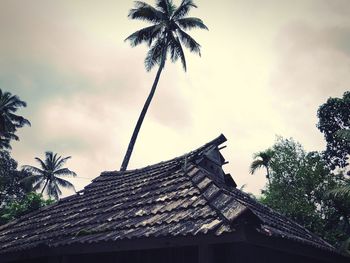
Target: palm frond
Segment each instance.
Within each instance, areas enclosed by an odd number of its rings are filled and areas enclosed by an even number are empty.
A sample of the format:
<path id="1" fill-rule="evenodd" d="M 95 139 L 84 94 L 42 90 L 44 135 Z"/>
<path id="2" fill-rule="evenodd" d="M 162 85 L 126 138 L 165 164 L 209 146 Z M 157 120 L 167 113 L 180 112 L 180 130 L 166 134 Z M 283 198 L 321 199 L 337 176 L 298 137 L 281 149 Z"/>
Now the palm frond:
<path id="1" fill-rule="evenodd" d="M 187 15 L 191 8 L 197 8 L 197 7 L 192 0 L 182 0 L 182 1 L 180 5 L 174 12 L 173 17 L 176 19 L 183 17 L 186 15 Z"/>
<path id="2" fill-rule="evenodd" d="M 35 157 L 35 159 L 40 165 L 43 170 L 47 170 L 48 169 L 45 162 L 38 157 Z"/>
<path id="3" fill-rule="evenodd" d="M 162 31 L 162 25 L 159 24 L 144 28 L 135 32 L 126 38 L 125 41 L 130 41 L 132 47 L 134 47 L 144 42 L 145 42 L 150 46 L 155 38 L 159 37 L 158 36 Z"/>
<path id="4" fill-rule="evenodd" d="M 154 23 L 160 22 L 165 19 L 165 14 L 145 2 L 137 1 L 135 3 L 135 8 L 130 10 L 128 15 L 131 19 L 135 19 L 147 21 Z"/>
<path id="5" fill-rule="evenodd" d="M 159 64 L 160 65 L 163 54 L 164 47 L 163 43 L 165 43 L 160 39 L 158 39 L 152 46 L 148 52 L 145 59 L 145 66 L 147 71 L 149 71 L 157 64 Z M 166 53 L 165 56 L 166 58 Z"/>
<path id="6" fill-rule="evenodd" d="M 209 30 L 207 26 L 205 25 L 201 19 L 194 17 L 189 17 L 187 18 L 183 18 L 176 20 L 177 24 L 183 29 L 185 30 L 195 28 L 197 28 Z"/>
<path id="7" fill-rule="evenodd" d="M 15 132 L 18 127 L 16 125 L 11 119 L 8 115 L 7 113 L 3 115 L 2 116 L 2 120 L 3 132 Z"/>
<path id="8" fill-rule="evenodd" d="M 22 168 L 25 172 L 26 171 L 30 173 L 33 173 L 37 175 L 45 175 L 45 171 L 39 168 L 29 165 L 23 165 Z"/>
<path id="9" fill-rule="evenodd" d="M 172 61 L 175 62 L 176 60 L 180 58 L 181 61 L 185 72 L 186 70 L 187 72 L 187 67 L 184 53 L 180 42 L 175 36 L 171 35 L 169 46 L 170 48 L 170 53 Z"/>
<path id="10" fill-rule="evenodd" d="M 259 158 L 261 159 L 265 166 L 266 165 L 271 161 L 272 157 L 273 159 L 274 151 L 271 149 L 267 149 L 267 150 L 255 153 L 254 155 L 254 159 Z"/>
<path id="11" fill-rule="evenodd" d="M 64 168 L 54 171 L 54 175 L 63 176 L 71 176 L 75 177 L 76 175 L 76 173 L 72 171 L 67 168 Z"/>
<path id="12" fill-rule="evenodd" d="M 201 56 L 200 47 L 201 47 L 200 44 L 195 41 L 192 37 L 182 30 L 180 29 L 179 29 L 176 31 L 181 41 L 186 47 L 190 49 L 190 51 L 196 53 L 200 56 Z"/>
<path id="13" fill-rule="evenodd" d="M 36 191 L 44 187 L 44 185 L 46 181 L 47 180 L 42 180 L 40 181 L 36 183 L 35 182 L 32 188 L 33 191 Z"/>
<path id="14" fill-rule="evenodd" d="M 61 178 L 57 178 L 55 179 L 57 183 L 57 185 L 58 185 L 62 187 L 63 187 L 74 190 L 75 192 L 75 188 L 73 184 L 68 181 Z"/>
<path id="15" fill-rule="evenodd" d="M 10 144 L 10 140 L 7 138 L 0 137 L 0 150 L 11 150 L 12 148 Z"/>
<path id="16" fill-rule="evenodd" d="M 165 13 L 166 16 L 170 17 L 170 15 L 174 9 L 175 6 L 173 5 L 172 0 L 156 0 L 156 5 L 161 11 Z"/>
<path id="17" fill-rule="evenodd" d="M 57 157 L 56 163 L 54 169 L 55 172 L 56 170 L 61 168 L 66 162 L 68 160 L 72 157 L 71 156 L 65 157 L 64 158 L 61 156 L 60 155 L 58 159 Z"/>
<path id="18" fill-rule="evenodd" d="M 53 154 L 53 156 L 51 162 L 52 166 L 52 170 L 54 170 L 57 165 L 57 164 L 61 158 L 61 156 L 57 157 L 57 153 Z"/>
<path id="19" fill-rule="evenodd" d="M 255 171 L 263 167 L 264 167 L 264 162 L 263 164 L 262 160 L 254 160 L 251 165 L 250 168 L 250 173 L 253 174 L 255 173 Z"/>
<path id="20" fill-rule="evenodd" d="M 55 200 L 58 200 L 59 199 L 59 195 L 63 194 L 62 193 L 59 188 L 59 187 L 55 181 L 50 181 L 52 182 L 49 182 L 47 186 L 46 191 L 48 195 L 54 197 Z"/>
<path id="21" fill-rule="evenodd" d="M 45 154 L 45 161 L 44 161 L 46 166 L 48 170 L 53 170 L 53 152 L 49 151 L 46 151 Z"/>
<path id="22" fill-rule="evenodd" d="M 58 183 L 57 185 L 57 180 L 55 180 L 54 182 L 56 193 L 57 191 L 58 196 L 61 195 L 62 195 L 62 193 L 60 189 Z"/>
<path id="23" fill-rule="evenodd" d="M 18 141 L 19 139 L 19 137 L 13 133 L 11 132 L 4 132 L 2 135 L 2 136 L 4 139 L 8 139 L 10 142 L 10 140 L 14 140 Z"/>
<path id="24" fill-rule="evenodd" d="M 0 94 L 1 98 L 0 99 L 0 111 L 6 110 L 10 112 L 16 112 L 18 108 L 22 107 L 26 107 L 27 105 L 24 101 L 20 100 L 18 96 L 14 95 L 11 95 L 11 93 L 7 92 Z"/>
<path id="25" fill-rule="evenodd" d="M 40 181 L 45 181 L 45 179 L 43 175 L 32 175 L 28 176 L 22 179 L 21 182 L 25 183 L 34 184 Z"/>
<path id="26" fill-rule="evenodd" d="M 334 196 L 336 197 L 340 196 L 338 197 L 350 197 L 350 184 L 346 185 L 344 185 L 340 187 L 334 189 L 330 191 L 329 190 L 329 194 Z"/>
<path id="27" fill-rule="evenodd" d="M 14 122 L 15 122 L 17 128 L 18 128 L 22 127 L 26 125 L 31 126 L 31 124 L 28 120 L 23 117 L 12 113 L 9 113 L 7 114 L 10 119 Z"/>

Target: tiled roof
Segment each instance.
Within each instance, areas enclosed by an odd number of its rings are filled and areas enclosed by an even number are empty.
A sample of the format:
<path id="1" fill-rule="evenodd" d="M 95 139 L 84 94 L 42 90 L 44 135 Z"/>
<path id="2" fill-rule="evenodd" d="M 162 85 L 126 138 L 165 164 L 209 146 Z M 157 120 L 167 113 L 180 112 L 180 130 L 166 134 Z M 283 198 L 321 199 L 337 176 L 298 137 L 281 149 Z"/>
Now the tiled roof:
<path id="1" fill-rule="evenodd" d="M 333 251 L 333 247 L 301 226 L 257 202 L 248 195 L 239 190 L 216 178 L 217 174 L 211 172 L 198 165 L 204 156 L 214 156 L 209 154 L 213 149 L 217 152 L 218 146 L 225 141 L 225 136 L 221 136 L 198 149 L 180 157 L 143 168 L 124 172 L 105 172 L 95 179 L 81 192 L 61 200 L 57 203 L 22 217 L 6 225 L 0 227 L 0 254 L 10 252 L 23 251 L 43 245 L 50 247 L 57 247 L 65 245 L 101 242 L 117 242 L 121 240 L 143 238 L 183 236 L 210 235 L 217 236 L 235 231 L 232 226 L 241 215 L 248 212 L 254 215 L 259 222 L 258 231 L 268 236 L 276 236 L 289 239 L 316 247 Z M 224 161 L 220 154 L 219 160 Z"/>

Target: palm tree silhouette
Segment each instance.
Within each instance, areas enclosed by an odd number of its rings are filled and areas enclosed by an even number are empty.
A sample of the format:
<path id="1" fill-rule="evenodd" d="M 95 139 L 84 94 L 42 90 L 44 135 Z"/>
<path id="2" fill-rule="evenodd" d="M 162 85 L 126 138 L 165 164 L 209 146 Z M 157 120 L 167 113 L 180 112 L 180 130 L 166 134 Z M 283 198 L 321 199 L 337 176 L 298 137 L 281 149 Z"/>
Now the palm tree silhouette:
<path id="1" fill-rule="evenodd" d="M 149 95 L 144 105 L 134 130 L 125 155 L 121 166 L 120 171 L 126 170 L 139 132 L 146 113 L 154 95 L 160 76 L 165 64 L 168 52 L 173 63 L 180 58 L 185 72 L 187 68 L 182 44 L 191 51 L 200 55 L 200 45 L 189 35 L 184 30 L 195 28 L 208 29 L 204 24 L 201 19 L 193 17 L 186 17 L 191 8 L 197 7 L 192 0 L 182 0 L 181 4 L 177 7 L 173 4 L 172 0 L 156 0 L 156 8 L 144 2 L 138 1 L 135 2 L 135 8 L 130 10 L 129 15 L 131 19 L 143 20 L 152 23 L 153 25 L 142 29 L 135 32 L 125 39 L 134 47 L 142 43 L 146 43 L 150 48 L 145 59 L 145 66 L 147 71 L 150 71 L 155 65 L 159 65 L 157 73 Z"/>
<path id="2" fill-rule="evenodd" d="M 75 191 L 74 185 L 68 181 L 64 179 L 60 178 L 60 176 L 76 176 L 76 173 L 72 171 L 67 168 L 63 168 L 63 166 L 67 160 L 71 158 L 70 156 L 63 158 L 49 151 L 45 153 L 45 161 L 35 156 L 35 160 L 40 164 L 40 168 L 28 165 L 23 166 L 23 170 L 31 173 L 31 175 L 21 181 L 31 183 L 34 191 L 42 188 L 41 193 L 42 195 L 45 189 L 49 197 L 53 197 L 57 200 L 62 193 L 59 187 L 63 187 L 72 189 Z"/>
<path id="3" fill-rule="evenodd" d="M 260 152 L 254 154 L 254 159 L 255 159 L 252 163 L 250 167 L 250 173 L 253 174 L 254 174 L 256 170 L 261 168 L 265 167 L 267 172 L 266 177 L 268 180 L 269 184 L 271 184 L 269 167 L 270 165 L 270 163 L 274 154 L 274 151 L 271 149 L 267 149 L 267 150 Z"/>
<path id="4" fill-rule="evenodd" d="M 26 103 L 24 101 L 20 100 L 18 96 L 13 95 L 8 92 L 3 92 L 0 88 L 0 149 L 11 149 L 10 140 L 19 140 L 18 136 L 14 134 L 17 130 L 25 125 L 30 125 L 29 121 L 21 116 L 16 115 L 15 112 L 21 107 L 26 107 Z"/>

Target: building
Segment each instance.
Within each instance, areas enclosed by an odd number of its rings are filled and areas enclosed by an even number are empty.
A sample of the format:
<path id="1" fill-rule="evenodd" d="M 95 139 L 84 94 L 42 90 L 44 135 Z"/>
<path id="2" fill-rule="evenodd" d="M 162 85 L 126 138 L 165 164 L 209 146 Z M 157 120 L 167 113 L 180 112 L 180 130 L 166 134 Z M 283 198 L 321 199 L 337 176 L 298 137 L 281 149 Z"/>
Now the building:
<path id="1" fill-rule="evenodd" d="M 198 149 L 180 157 L 143 168 L 124 172 L 104 172 L 81 191 L 54 204 L 0 227 L 0 262 L 25 262 L 30 263 L 53 262 L 57 263 L 124 262 L 150 262 L 154 263 L 163 262 L 199 262 L 203 263 L 216 262 L 297 262 L 301 263 L 328 262 L 349 262 L 345 258 L 339 255 L 332 246 L 301 226 L 263 205 L 236 188 L 236 184 L 230 175 L 224 173 L 222 165 L 226 162 L 220 152 L 220 145 L 227 140 L 222 135 Z"/>

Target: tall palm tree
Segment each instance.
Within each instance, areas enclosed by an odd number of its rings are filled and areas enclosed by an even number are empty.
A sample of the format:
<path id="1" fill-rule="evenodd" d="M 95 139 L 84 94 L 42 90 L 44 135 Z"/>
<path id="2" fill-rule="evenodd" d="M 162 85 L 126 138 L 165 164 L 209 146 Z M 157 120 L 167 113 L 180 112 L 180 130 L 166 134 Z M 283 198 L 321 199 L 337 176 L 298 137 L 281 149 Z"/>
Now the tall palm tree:
<path id="1" fill-rule="evenodd" d="M 10 140 L 16 140 L 20 139 L 15 134 L 18 128 L 20 128 L 26 125 L 30 125 L 29 121 L 21 116 L 14 114 L 21 107 L 26 107 L 26 103 L 24 101 L 20 100 L 18 96 L 13 95 L 8 92 L 3 92 L 0 88 L 0 149 L 8 148 L 9 149 L 11 148 L 9 144 Z"/>
<path id="2" fill-rule="evenodd" d="M 144 2 L 138 1 L 135 2 L 135 8 L 130 10 L 129 15 L 131 19 L 143 20 L 154 24 L 132 33 L 126 40 L 130 42 L 133 47 L 145 42 L 150 48 L 145 59 L 145 66 L 147 71 L 151 70 L 155 65 L 159 65 L 157 73 L 149 95 L 144 105 L 134 130 L 120 169 L 122 171 L 126 170 L 139 132 L 143 121 L 156 89 L 160 76 L 165 64 L 168 53 L 173 63 L 180 58 L 185 72 L 187 67 L 182 44 L 191 51 L 200 55 L 200 45 L 189 35 L 184 31 L 194 28 L 208 29 L 204 24 L 201 19 L 193 17 L 186 17 L 191 8 L 197 7 L 192 0 L 182 0 L 181 4 L 177 7 L 171 0 L 156 0 L 156 6 L 154 7 Z"/>
<path id="3" fill-rule="evenodd" d="M 254 172 L 259 169 L 265 167 L 267 172 L 266 177 L 268 180 L 269 184 L 271 184 L 269 167 L 270 165 L 270 163 L 274 154 L 274 151 L 271 149 L 267 149 L 267 150 L 260 152 L 254 154 L 254 159 L 255 159 L 252 163 L 250 167 L 250 173 L 252 174 L 256 173 Z"/>
<path id="4" fill-rule="evenodd" d="M 67 160 L 71 158 L 70 156 L 63 158 L 49 151 L 45 153 L 45 160 L 42 160 L 36 156 L 35 160 L 40 164 L 40 168 L 28 165 L 23 166 L 23 170 L 31 173 L 31 175 L 24 179 L 23 178 L 23 182 L 27 182 L 33 184 L 33 191 L 41 189 L 41 195 L 45 190 L 49 197 L 53 197 L 57 200 L 62 193 L 59 187 L 63 187 L 72 189 L 75 191 L 74 185 L 68 181 L 59 177 L 64 176 L 76 176 L 76 173 L 72 171 L 67 168 L 63 168 L 63 166 Z"/>

